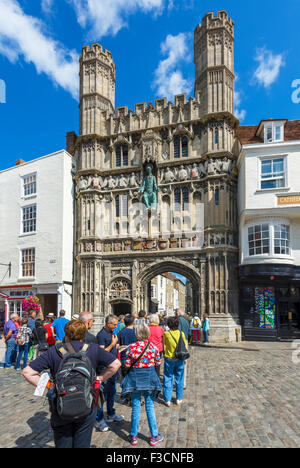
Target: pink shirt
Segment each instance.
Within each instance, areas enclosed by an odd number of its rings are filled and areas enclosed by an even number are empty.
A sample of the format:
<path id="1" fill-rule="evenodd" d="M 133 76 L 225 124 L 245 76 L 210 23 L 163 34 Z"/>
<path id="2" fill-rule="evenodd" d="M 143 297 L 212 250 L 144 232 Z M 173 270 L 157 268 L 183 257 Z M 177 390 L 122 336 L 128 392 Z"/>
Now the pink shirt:
<path id="1" fill-rule="evenodd" d="M 163 328 L 157 325 L 151 325 L 149 326 L 150 332 L 150 336 L 149 341 L 155 345 L 158 349 L 161 353 L 162 352 L 164 348 L 163 343 L 163 336 L 164 332 L 165 332 Z"/>

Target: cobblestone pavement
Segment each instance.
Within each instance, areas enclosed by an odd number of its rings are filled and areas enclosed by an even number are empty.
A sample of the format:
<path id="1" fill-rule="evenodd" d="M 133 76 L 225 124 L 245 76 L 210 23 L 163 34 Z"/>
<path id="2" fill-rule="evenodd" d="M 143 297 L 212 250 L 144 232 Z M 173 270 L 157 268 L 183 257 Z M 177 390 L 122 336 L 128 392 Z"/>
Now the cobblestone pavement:
<path id="1" fill-rule="evenodd" d="M 300 447 L 300 401 L 299 397 L 300 379 L 300 364 L 292 363 L 292 351 L 290 343 L 251 343 L 247 342 L 235 346 L 191 347 L 191 358 L 188 363 L 188 384 L 184 394 L 184 401 L 181 407 L 174 405 L 167 409 L 160 401 L 156 404 L 156 413 L 159 429 L 166 437 L 159 447 L 176 448 L 217 447 Z M 53 447 L 52 431 L 49 425 L 48 407 L 43 405 L 44 400 L 33 396 L 33 387 L 26 383 L 18 371 L 0 369 L 0 447 L 38 447 L 49 448 Z M 116 408 L 117 412 L 125 416 L 125 420 L 118 424 L 111 424 L 111 431 L 105 433 L 93 432 L 92 447 L 105 448 L 129 447 L 128 439 L 131 409 L 119 403 L 118 392 Z M 149 431 L 144 407 L 142 407 L 138 448 L 148 447 Z"/>

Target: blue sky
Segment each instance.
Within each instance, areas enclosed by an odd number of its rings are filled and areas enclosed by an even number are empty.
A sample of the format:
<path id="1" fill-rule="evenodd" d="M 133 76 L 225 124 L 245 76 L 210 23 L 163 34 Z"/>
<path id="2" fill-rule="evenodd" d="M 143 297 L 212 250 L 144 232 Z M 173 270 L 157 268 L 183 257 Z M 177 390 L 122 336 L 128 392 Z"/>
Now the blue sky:
<path id="1" fill-rule="evenodd" d="M 292 99 L 292 93 L 298 90 L 291 85 L 298 79 L 300 89 L 299 28 L 299 0 L 293 0 L 265 2 L 254 0 L 248 3 L 232 0 L 217 1 L 195 0 L 0 0 L 0 96 L 0 119 L 1 149 L 0 170 L 14 165 L 18 158 L 29 160 L 65 148 L 65 132 L 74 130 L 78 132 L 78 59 L 83 45 L 99 42 L 112 52 L 117 67 L 116 106 L 126 105 L 133 109 L 136 102 L 151 101 L 166 94 L 170 100 L 173 93 L 185 92 L 193 96 L 194 65 L 193 60 L 193 31 L 206 12 L 226 9 L 235 22 L 236 111 L 243 124 L 256 124 L 263 118 L 300 118 L 300 99 Z M 3 81 L 6 87 L 5 104 L 4 100 Z M 300 98 L 300 91 L 295 97 Z"/>

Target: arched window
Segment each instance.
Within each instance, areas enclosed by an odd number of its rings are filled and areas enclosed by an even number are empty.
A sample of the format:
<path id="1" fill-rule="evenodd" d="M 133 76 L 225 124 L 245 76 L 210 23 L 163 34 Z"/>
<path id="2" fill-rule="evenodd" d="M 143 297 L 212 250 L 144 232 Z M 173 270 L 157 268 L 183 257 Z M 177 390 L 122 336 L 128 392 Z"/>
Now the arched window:
<path id="1" fill-rule="evenodd" d="M 120 197 L 118 194 L 116 197 L 116 216 L 117 218 L 120 217 Z"/>
<path id="2" fill-rule="evenodd" d="M 124 167 L 128 166 L 128 147 L 125 145 L 120 145 L 116 147 L 116 166 L 119 167 Z"/>
<path id="3" fill-rule="evenodd" d="M 215 145 L 218 145 L 219 141 L 219 130 L 217 129 L 215 129 L 214 134 L 214 141 Z"/>
<path id="4" fill-rule="evenodd" d="M 218 206 L 219 204 L 219 188 L 216 188 L 215 191 L 215 205 Z"/>
<path id="5" fill-rule="evenodd" d="M 180 210 L 181 202 L 181 190 L 180 188 L 176 188 L 174 192 L 174 196 L 175 204 L 176 205 L 175 210 L 178 211 Z"/>
<path id="6" fill-rule="evenodd" d="M 187 206 L 186 206 L 189 202 L 189 191 L 187 187 L 183 187 L 185 188 L 182 188 L 182 210 L 187 209 Z"/>
<path id="7" fill-rule="evenodd" d="M 174 199 L 176 207 L 175 208 L 176 211 L 183 210 L 187 209 L 187 205 L 189 202 L 189 189 L 186 187 L 181 188 L 176 188 L 174 192 Z"/>
<path id="8" fill-rule="evenodd" d="M 176 158 L 176 159 L 184 157 L 188 157 L 188 138 L 185 136 L 176 136 L 173 141 L 174 143 L 174 158 Z"/>

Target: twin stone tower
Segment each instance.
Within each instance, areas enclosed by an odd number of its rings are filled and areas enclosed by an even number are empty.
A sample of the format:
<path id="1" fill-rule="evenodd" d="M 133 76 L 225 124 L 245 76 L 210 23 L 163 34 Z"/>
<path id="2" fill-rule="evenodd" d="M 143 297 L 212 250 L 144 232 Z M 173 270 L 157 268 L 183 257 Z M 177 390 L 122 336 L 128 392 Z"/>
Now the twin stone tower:
<path id="1" fill-rule="evenodd" d="M 154 103 L 137 103 L 133 112 L 126 106 L 115 108 L 115 64 L 111 53 L 99 44 L 83 47 L 80 59 L 80 135 L 68 134 L 68 143 L 72 145 L 76 163 L 76 234 L 74 280 L 74 311 L 90 310 L 95 316 L 94 329 L 98 331 L 108 313 L 122 314 L 152 309 L 150 282 L 152 278 L 165 272 L 174 272 L 187 277 L 187 289 L 190 300 L 187 304 L 188 311 L 195 315 L 210 314 L 211 342 L 234 341 L 239 324 L 237 267 L 238 263 L 238 241 L 236 200 L 237 188 L 236 157 L 234 151 L 234 134 L 238 121 L 234 116 L 234 24 L 225 10 L 206 14 L 194 32 L 195 96 L 188 99 L 186 94 L 176 95 L 173 103 L 164 98 L 156 99 Z M 146 209 L 141 188 L 150 173 L 155 180 L 157 205 L 151 210 Z"/>

